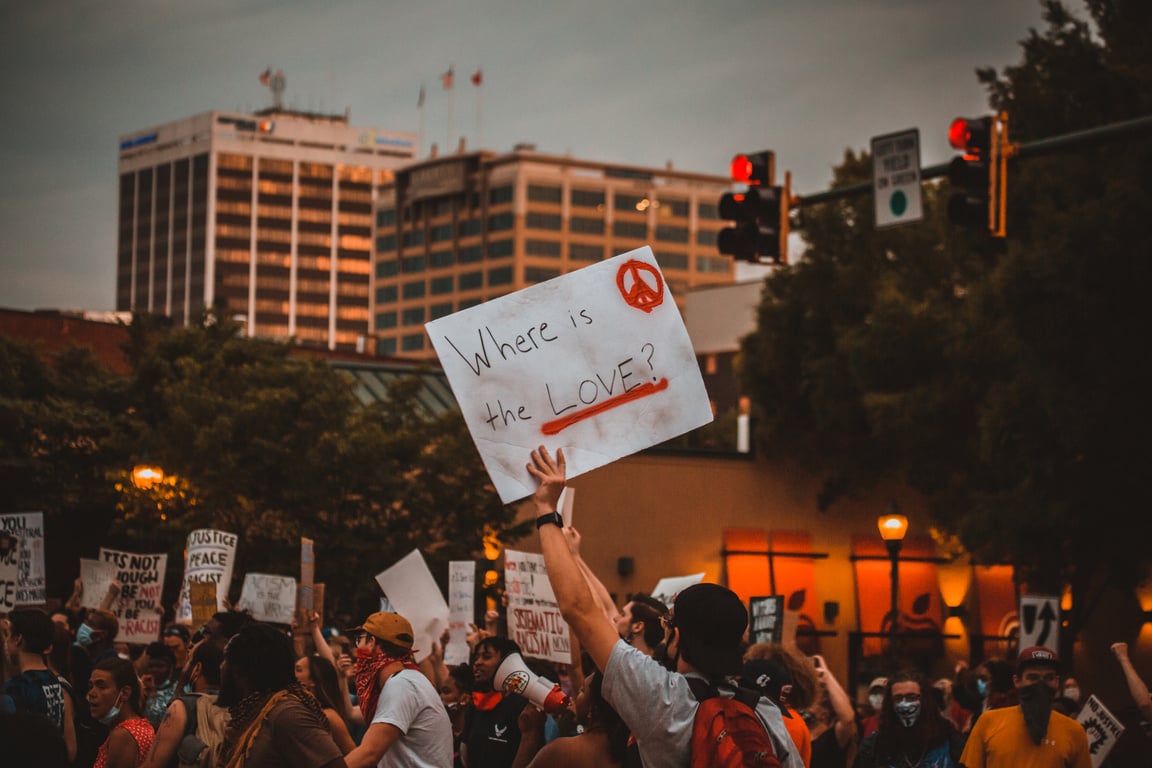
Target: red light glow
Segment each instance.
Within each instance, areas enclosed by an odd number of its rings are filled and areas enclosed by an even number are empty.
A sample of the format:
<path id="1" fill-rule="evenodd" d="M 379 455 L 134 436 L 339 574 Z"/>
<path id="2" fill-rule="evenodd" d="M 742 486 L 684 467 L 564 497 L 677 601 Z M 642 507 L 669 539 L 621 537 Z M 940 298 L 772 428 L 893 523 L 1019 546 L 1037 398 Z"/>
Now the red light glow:
<path id="1" fill-rule="evenodd" d="M 750 183 L 753 172 L 753 164 L 747 155 L 740 154 L 733 157 L 730 168 L 730 174 L 733 181 L 745 183 Z"/>
<path id="2" fill-rule="evenodd" d="M 951 122 L 948 133 L 949 142 L 952 147 L 959 150 L 966 150 L 971 136 L 971 132 L 968 125 L 969 121 L 964 118 L 956 118 Z"/>

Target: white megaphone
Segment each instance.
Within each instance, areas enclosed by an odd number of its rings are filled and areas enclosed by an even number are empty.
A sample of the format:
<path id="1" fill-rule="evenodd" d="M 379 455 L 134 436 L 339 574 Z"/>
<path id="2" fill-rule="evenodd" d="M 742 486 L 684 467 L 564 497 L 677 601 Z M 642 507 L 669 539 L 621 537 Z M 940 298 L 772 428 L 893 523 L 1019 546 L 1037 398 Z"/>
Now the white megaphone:
<path id="1" fill-rule="evenodd" d="M 562 690 L 559 685 L 535 674 L 527 667 L 520 653 L 510 653 L 499 665 L 494 677 L 497 689 L 506 694 L 518 694 L 524 696 L 539 709 L 548 714 L 555 714 L 563 710 L 568 703 L 569 698 Z"/>

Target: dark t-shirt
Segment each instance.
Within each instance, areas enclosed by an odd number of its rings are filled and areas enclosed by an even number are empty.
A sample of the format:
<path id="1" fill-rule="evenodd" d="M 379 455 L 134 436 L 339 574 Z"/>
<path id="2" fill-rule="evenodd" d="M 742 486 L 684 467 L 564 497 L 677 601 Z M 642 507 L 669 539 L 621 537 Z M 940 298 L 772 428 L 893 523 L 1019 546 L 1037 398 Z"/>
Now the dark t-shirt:
<path id="1" fill-rule="evenodd" d="M 519 715 L 528 703 L 526 698 L 514 694 L 503 696 L 499 703 L 491 709 L 483 710 L 470 706 L 465 722 L 462 737 L 466 752 L 466 763 L 469 768 L 510 768 L 520 744 Z"/>
<path id="2" fill-rule="evenodd" d="M 293 697 L 287 697 L 274 706 L 254 740 L 245 768 L 318 768 L 342 757 L 342 753 L 334 741 L 325 724 L 320 722 L 316 714 Z"/>
<path id="3" fill-rule="evenodd" d="M 47 716 L 58 728 L 63 729 L 65 710 L 63 688 L 55 674 L 48 670 L 27 670 L 9 680 L 4 686 L 4 693 L 12 697 L 16 711 L 24 711 Z"/>

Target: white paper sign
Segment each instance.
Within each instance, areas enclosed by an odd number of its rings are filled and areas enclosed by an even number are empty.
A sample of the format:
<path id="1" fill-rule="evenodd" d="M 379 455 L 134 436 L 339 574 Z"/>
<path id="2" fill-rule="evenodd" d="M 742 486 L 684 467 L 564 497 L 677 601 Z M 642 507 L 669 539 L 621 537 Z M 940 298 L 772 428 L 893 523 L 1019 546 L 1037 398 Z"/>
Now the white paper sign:
<path id="1" fill-rule="evenodd" d="M 431 322 L 425 325 L 488 472 L 503 502 L 509 503 L 533 493 L 537 484 L 526 469 L 530 451 L 543 443 L 552 449 L 564 447 L 569 479 L 713 421 L 711 407 L 687 332 L 650 248 L 644 247 Z"/>
<path id="2" fill-rule="evenodd" d="M 667 577 L 660 579 L 650 594 L 653 598 L 659 600 L 669 607 L 673 605 L 676 594 L 687 587 L 702 581 L 705 574 L 701 573 L 677 577 Z"/>
<path id="3" fill-rule="evenodd" d="M 505 550 L 505 589 L 508 602 L 508 635 L 520 646 L 523 656 L 543 659 L 564 664 L 571 663 L 570 637 L 569 630 L 560 613 L 553 590 L 548 580 L 543 555 Z"/>
<path id="4" fill-rule="evenodd" d="M 562 491 L 557 504 L 558 510 L 560 511 L 565 527 L 571 527 L 573 519 L 574 507 L 575 488 L 567 485 Z"/>
<path id="5" fill-rule="evenodd" d="M 110 586 L 117 576 L 117 567 L 112 563 L 94 559 L 80 558 L 80 575 L 83 589 L 81 597 L 81 604 L 84 608 L 93 609 L 99 608 L 107 594 Z"/>
<path id="6" fill-rule="evenodd" d="M 1076 719 L 1086 730 L 1093 768 L 1099 768 L 1126 728 L 1103 704 L 1094 694 L 1087 701 Z"/>
<path id="7" fill-rule="evenodd" d="M 20 538 L 10 533 L 0 533 L 0 613 L 7 613 L 17 607 L 16 596 L 18 589 L 20 554 Z"/>
<path id="8" fill-rule="evenodd" d="M 14 513 L 0 516 L 0 532 L 10 533 L 20 538 L 20 559 L 15 598 L 16 605 L 38 605 L 47 601 L 45 581 L 44 546 L 45 536 L 44 532 L 43 513 L 39 512 Z"/>
<path id="9" fill-rule="evenodd" d="M 291 624 L 295 616 L 297 591 L 296 579 L 292 577 L 257 573 L 246 573 L 237 609 L 250 612 L 253 618 L 259 621 L 281 624 Z"/>
<path id="10" fill-rule="evenodd" d="M 197 529 L 189 533 L 185 550 L 185 569 L 176 618 L 177 623 L 192 624 L 192 613 L 188 586 L 190 581 L 216 583 L 218 611 L 226 610 L 226 602 L 232 579 L 237 539 L 236 534 L 213 529 Z"/>
<path id="11" fill-rule="evenodd" d="M 449 565 L 448 594 L 450 640 L 444 651 L 444 661 L 446 665 L 451 666 L 469 661 L 469 649 L 467 645 L 466 637 L 475 616 L 476 563 L 472 561 L 451 561 Z"/>
<path id="12" fill-rule="evenodd" d="M 162 622 L 160 608 L 167 558 L 167 554 L 140 554 L 102 548 L 98 551 L 101 562 L 113 564 L 116 569 L 116 579 L 120 584 L 120 595 L 113 601 L 111 609 L 120 622 L 116 641 L 132 643 L 148 643 L 159 639 Z"/>
<path id="13" fill-rule="evenodd" d="M 412 624 L 414 635 L 414 654 L 417 661 L 424 659 L 449 625 L 449 607 L 420 552 L 414 549 L 398 562 L 375 577 L 380 588 L 388 597 L 393 607 L 393 612 L 400 614 Z"/>

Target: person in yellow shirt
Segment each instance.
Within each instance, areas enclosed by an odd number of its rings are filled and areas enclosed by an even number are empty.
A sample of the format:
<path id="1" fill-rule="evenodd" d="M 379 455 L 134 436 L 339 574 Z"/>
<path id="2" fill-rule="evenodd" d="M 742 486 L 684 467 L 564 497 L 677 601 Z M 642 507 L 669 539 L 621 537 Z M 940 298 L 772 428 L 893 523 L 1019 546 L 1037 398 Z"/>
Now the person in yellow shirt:
<path id="1" fill-rule="evenodd" d="M 1014 683 L 1020 695 L 1020 704 L 983 713 L 973 727 L 960 761 L 967 768 L 1092 768 L 1086 732 L 1078 722 L 1053 710 L 1052 705 L 1060 686 L 1060 663 L 1056 652 L 1045 647 L 1033 646 L 1022 651 L 1018 658 Z"/>

